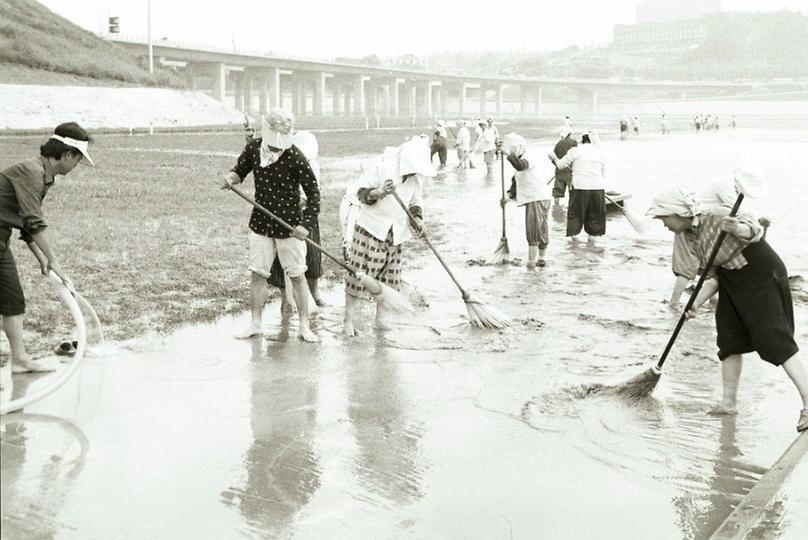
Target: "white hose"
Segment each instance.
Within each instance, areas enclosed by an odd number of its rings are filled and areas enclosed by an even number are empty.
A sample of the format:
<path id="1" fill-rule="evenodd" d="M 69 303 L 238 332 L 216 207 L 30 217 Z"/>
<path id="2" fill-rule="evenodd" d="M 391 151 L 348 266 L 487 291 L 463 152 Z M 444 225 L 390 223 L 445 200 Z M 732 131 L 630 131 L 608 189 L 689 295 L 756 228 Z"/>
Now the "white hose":
<path id="1" fill-rule="evenodd" d="M 69 365 L 54 374 L 52 382 L 44 388 L 36 393 L 18 398 L 0 406 L 0 415 L 4 415 L 21 409 L 43 399 L 57 390 L 67 382 L 76 371 L 84 357 L 87 343 L 87 332 L 84 317 L 74 295 L 56 274 L 50 272 L 49 277 L 59 288 L 59 293 L 63 301 L 69 309 L 76 325 L 77 346 L 75 355 Z"/>

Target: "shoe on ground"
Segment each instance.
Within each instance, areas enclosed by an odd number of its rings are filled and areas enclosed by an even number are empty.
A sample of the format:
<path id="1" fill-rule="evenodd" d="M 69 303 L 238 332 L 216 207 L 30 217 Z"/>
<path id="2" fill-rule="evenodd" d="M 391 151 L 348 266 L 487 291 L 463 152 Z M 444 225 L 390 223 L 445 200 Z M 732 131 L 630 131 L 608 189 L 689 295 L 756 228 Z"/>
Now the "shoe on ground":
<path id="1" fill-rule="evenodd" d="M 539 267 L 545 267 L 546 265 L 546 260 L 543 259 L 539 259 L 536 264 Z"/>
<path id="2" fill-rule="evenodd" d="M 800 415 L 797 426 L 797 431 L 802 432 L 808 430 L 808 409 L 801 409 Z"/>
<path id="3" fill-rule="evenodd" d="M 78 345 L 77 341 L 73 341 L 71 342 L 63 342 L 58 345 L 54 350 L 54 354 L 58 356 L 74 356 Z"/>

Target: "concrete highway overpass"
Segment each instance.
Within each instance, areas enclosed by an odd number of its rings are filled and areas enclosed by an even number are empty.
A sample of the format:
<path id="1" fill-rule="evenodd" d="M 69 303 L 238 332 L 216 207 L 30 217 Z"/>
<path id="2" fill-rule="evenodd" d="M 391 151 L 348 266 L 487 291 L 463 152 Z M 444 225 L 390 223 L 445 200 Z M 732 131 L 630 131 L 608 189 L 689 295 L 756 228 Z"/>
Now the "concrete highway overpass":
<path id="1" fill-rule="evenodd" d="M 223 102 L 232 94 L 236 109 L 249 113 L 263 113 L 272 106 L 288 105 L 296 115 L 325 115 L 403 117 L 502 115 L 506 88 L 515 86 L 518 97 L 518 111 L 510 110 L 511 114 L 536 116 L 542 112 L 543 94 L 549 89 L 560 89 L 574 96 L 580 111 L 597 112 L 599 92 L 633 90 L 674 93 L 684 98 L 691 92 L 706 94 L 738 94 L 752 89 L 752 83 L 712 81 L 640 81 L 531 77 L 477 76 L 330 62 L 314 59 L 273 56 L 257 52 L 237 51 L 158 40 L 152 44 L 155 62 L 174 67 L 186 77 L 190 88 L 206 92 Z M 106 38 L 140 57 L 149 55 L 146 39 L 113 35 Z"/>

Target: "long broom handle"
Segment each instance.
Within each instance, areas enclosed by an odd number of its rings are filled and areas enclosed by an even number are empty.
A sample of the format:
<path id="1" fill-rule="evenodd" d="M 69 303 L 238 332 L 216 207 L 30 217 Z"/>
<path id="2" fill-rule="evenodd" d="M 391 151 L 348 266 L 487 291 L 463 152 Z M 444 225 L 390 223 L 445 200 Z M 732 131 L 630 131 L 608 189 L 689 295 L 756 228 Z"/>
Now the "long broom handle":
<path id="1" fill-rule="evenodd" d="M 656 365 L 656 369 L 661 369 L 687 317 L 688 312 L 692 307 L 713 264 L 720 248 L 727 234 L 725 231 L 721 231 L 715 243 L 706 265 L 701 274 L 693 292 L 690 297 L 683 312 L 665 349 Z M 744 198 L 743 193 L 740 193 L 728 217 L 734 217 L 737 213 L 740 206 Z"/>
<path id="2" fill-rule="evenodd" d="M 624 214 L 626 214 L 626 210 L 623 206 L 619 204 L 607 195 L 604 192 L 604 196 L 606 200 L 607 200 L 613 205 L 619 208 L 620 211 Z"/>
<path id="3" fill-rule="evenodd" d="M 505 195 L 504 162 L 504 153 L 500 151 L 501 173 L 501 200 L 505 199 Z M 502 239 L 506 239 L 506 213 L 505 206 L 501 206 L 502 230 Z"/>
<path id="4" fill-rule="evenodd" d="M 441 256 L 432 244 L 425 233 L 422 232 L 421 237 L 437 258 L 452 280 L 460 291 L 465 300 L 469 295 L 463 288 L 447 265 L 446 264 Z M 415 218 L 404 203 L 396 191 L 391 192 L 398 203 L 411 221 L 415 221 Z"/>
<path id="5" fill-rule="evenodd" d="M 232 185 L 229 185 L 229 189 L 235 193 L 243 199 L 290 231 L 294 232 L 294 227 L 289 224 L 281 218 L 263 206 L 258 203 L 239 189 Z M 305 239 L 306 243 L 317 249 L 337 264 L 355 276 L 357 272 L 343 261 L 338 259 L 327 251 L 317 243 L 307 237 Z"/>

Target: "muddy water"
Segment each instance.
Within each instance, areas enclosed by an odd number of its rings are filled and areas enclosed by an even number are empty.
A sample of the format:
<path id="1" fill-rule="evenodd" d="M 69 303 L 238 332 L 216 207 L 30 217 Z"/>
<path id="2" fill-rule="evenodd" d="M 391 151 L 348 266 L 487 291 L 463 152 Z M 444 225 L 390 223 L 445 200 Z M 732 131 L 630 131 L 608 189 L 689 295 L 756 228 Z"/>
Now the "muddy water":
<path id="1" fill-rule="evenodd" d="M 469 329 L 460 293 L 425 249 L 413 247 L 404 279 L 420 310 L 387 333 L 366 330 L 354 340 L 340 336 L 342 295 L 337 288 L 325 294 L 331 304 L 313 317 L 323 343 L 312 347 L 295 339 L 295 318 L 280 318 L 276 303 L 266 307 L 266 339 L 240 343 L 229 337 L 246 316 L 108 347 L 87 360 L 79 376 L 55 396 L 3 421 L 3 534 L 68 537 L 303 537 L 511 538 L 516 537 L 707 538 L 793 439 L 799 398 L 783 372 L 750 357 L 746 362 L 738 417 L 717 419 L 704 413 L 719 395 L 720 379 L 710 315 L 687 322 L 652 400 L 636 405 L 603 394 L 581 398 L 586 384 L 619 382 L 647 368 L 659 355 L 678 317 L 664 306 L 673 281 L 669 266 L 671 235 L 656 223 L 647 237 L 639 238 L 619 214 L 610 214 L 606 238 L 596 249 L 564 240 L 564 211 L 553 212 L 548 267 L 530 271 L 522 265 L 494 266 L 486 263 L 499 240 L 499 177 L 485 179 L 479 168 L 460 177 L 451 171 L 429 184 L 425 207 L 431 236 L 460 281 L 474 296 L 511 316 L 514 326 L 498 333 Z M 773 221 L 768 237 L 794 275 L 808 276 L 800 216 L 808 203 L 804 185 L 806 132 L 727 130 L 717 134 L 658 136 L 605 144 L 611 175 L 631 197 L 629 207 L 642 212 L 655 189 L 676 182 L 703 184 L 728 175 L 735 158 L 755 154 L 767 168 L 771 195 L 753 208 Z M 808 469 L 800 466 L 751 536 L 800 537 L 807 529 Z M 526 258 L 522 210 L 508 206 L 508 238 L 513 258 Z M 794 279 L 798 341 L 806 342 L 808 283 Z M 18 377 L 17 393 L 33 389 L 39 382 Z"/>

